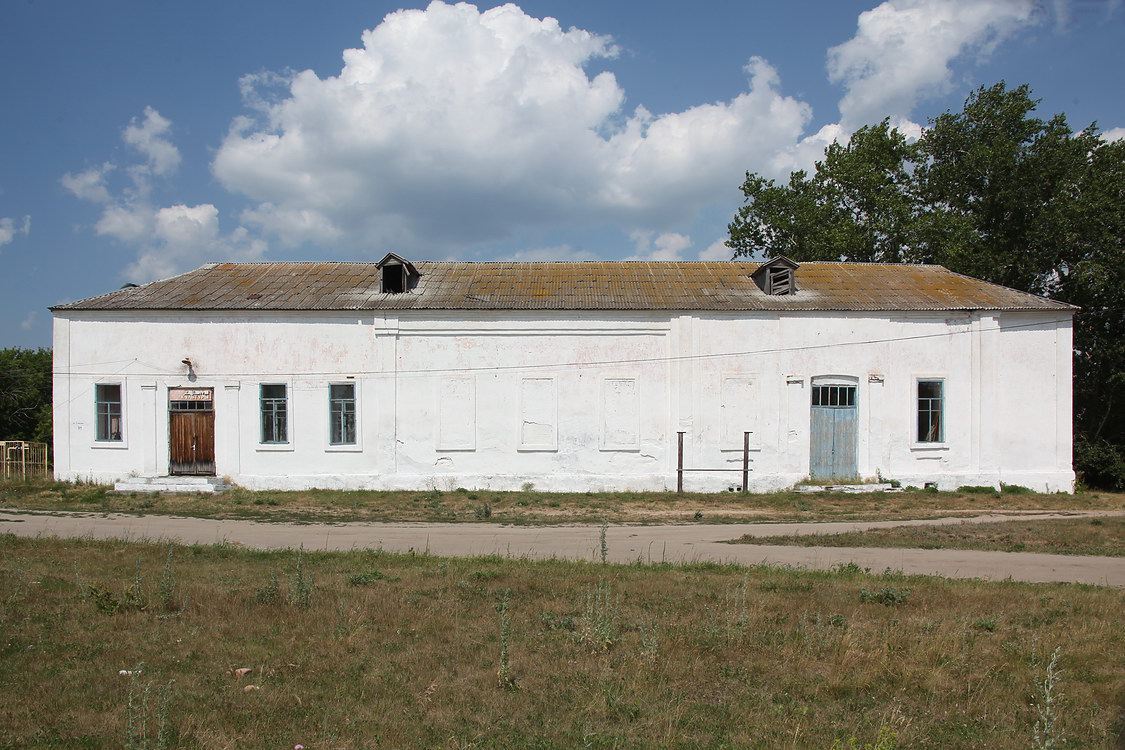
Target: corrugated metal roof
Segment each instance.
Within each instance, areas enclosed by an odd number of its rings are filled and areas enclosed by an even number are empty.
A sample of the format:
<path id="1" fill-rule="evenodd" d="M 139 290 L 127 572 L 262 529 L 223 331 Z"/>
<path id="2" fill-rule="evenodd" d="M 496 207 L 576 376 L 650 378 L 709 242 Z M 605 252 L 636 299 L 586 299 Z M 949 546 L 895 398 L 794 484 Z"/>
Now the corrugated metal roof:
<path id="1" fill-rule="evenodd" d="M 614 310 L 807 311 L 1038 310 L 1074 309 L 1069 305 L 957 274 L 939 266 L 824 262 L 801 263 L 796 273 L 799 292 L 789 296 L 772 296 L 764 294 L 749 277 L 759 264 L 748 262 L 416 262 L 420 277 L 416 287 L 403 294 L 382 294 L 375 263 L 333 262 L 247 263 L 210 264 L 178 276 L 58 306 L 52 310 Z"/>

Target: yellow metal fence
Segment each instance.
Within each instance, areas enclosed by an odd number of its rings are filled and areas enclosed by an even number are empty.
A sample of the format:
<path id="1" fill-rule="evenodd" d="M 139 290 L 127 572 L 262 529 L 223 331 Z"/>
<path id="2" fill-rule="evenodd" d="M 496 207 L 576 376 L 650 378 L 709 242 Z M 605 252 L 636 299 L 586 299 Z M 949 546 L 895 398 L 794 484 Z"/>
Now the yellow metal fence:
<path id="1" fill-rule="evenodd" d="M 0 441 L 0 477 L 7 480 L 16 479 L 26 480 L 30 479 L 45 478 L 50 476 L 47 445 L 43 443 L 20 441 Z"/>

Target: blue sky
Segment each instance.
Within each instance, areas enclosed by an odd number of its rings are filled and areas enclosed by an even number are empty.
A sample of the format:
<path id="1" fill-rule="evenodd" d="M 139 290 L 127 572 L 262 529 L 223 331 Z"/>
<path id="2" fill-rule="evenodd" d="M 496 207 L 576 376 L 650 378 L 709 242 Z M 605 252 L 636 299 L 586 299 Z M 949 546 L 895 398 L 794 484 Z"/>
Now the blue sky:
<path id="1" fill-rule="evenodd" d="M 892 0 L 888 2 L 684 3 L 528 2 L 512 7 L 384 4 L 375 2 L 290 3 L 10 2 L 0 14 L 0 346 L 50 345 L 49 305 L 108 291 L 127 281 L 143 282 L 215 260 L 377 259 L 390 248 L 417 259 L 716 258 L 746 169 L 780 176 L 815 159 L 828 141 L 887 115 L 909 131 L 941 111 L 958 107 L 972 87 L 997 81 L 1031 84 L 1046 113 L 1065 111 L 1076 128 L 1095 120 L 1114 137 L 1125 132 L 1125 106 L 1120 78 L 1125 12 L 1120 1 Z"/>

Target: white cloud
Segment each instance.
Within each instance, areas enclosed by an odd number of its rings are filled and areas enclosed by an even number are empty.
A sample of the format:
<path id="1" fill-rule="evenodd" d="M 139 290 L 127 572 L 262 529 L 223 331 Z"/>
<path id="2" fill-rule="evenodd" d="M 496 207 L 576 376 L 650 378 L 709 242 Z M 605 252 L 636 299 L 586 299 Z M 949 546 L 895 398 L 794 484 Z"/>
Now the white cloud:
<path id="1" fill-rule="evenodd" d="M 1102 139 L 1107 142 L 1111 142 L 1123 139 L 1125 139 L 1125 127 L 1117 127 L 1104 131 L 1101 135 Z"/>
<path id="2" fill-rule="evenodd" d="M 859 15 L 857 32 L 850 40 L 828 50 L 828 70 L 830 81 L 844 84 L 846 92 L 839 104 L 843 124 L 853 127 L 879 120 L 886 116 L 908 116 L 922 97 L 947 91 L 952 85 L 951 61 L 972 50 L 986 54 L 1012 33 L 1038 20 L 1032 0 L 889 0 Z"/>
<path id="3" fill-rule="evenodd" d="M 95 167 L 78 173 L 68 173 L 63 175 L 61 182 L 64 188 L 80 199 L 95 203 L 108 203 L 111 199 L 110 193 L 105 181 L 106 175 L 114 169 L 114 164 L 107 162 L 99 167 Z"/>
<path id="4" fill-rule="evenodd" d="M 635 230 L 630 233 L 630 238 L 634 244 L 634 253 L 625 260 L 670 261 L 682 260 L 682 253 L 691 247 L 692 242 L 690 237 L 683 234 L 671 232 L 662 233 L 654 236 L 654 232 L 642 230 Z"/>
<path id="5" fill-rule="evenodd" d="M 179 166 L 181 159 L 178 149 L 168 138 L 171 128 L 171 122 L 150 106 L 146 106 L 143 119 L 139 122 L 135 117 L 124 130 L 122 136 L 124 142 L 134 148 L 146 158 L 146 167 L 153 174 L 162 176 L 174 172 Z"/>
<path id="6" fill-rule="evenodd" d="M 257 202 L 242 219 L 289 244 L 331 242 L 378 251 L 386 246 L 453 249 L 476 241 L 500 239 L 528 225 L 563 226 L 578 221 L 662 228 L 690 219 L 702 206 L 737 200 L 737 187 L 746 168 L 771 171 L 773 156 L 796 143 L 812 113 L 805 103 L 780 94 L 777 72 L 760 58 L 749 61 L 747 90 L 731 99 L 664 114 L 624 109 L 625 93 L 611 72 L 587 73 L 587 67 L 617 54 L 612 39 L 579 29 L 562 29 L 554 18 L 534 19 L 512 4 L 480 13 L 474 6 L 434 3 L 424 10 L 398 11 L 362 35 L 363 48 L 345 50 L 340 74 L 322 79 L 310 70 L 290 75 L 286 93 L 277 97 L 278 78 L 257 74 L 242 81 L 249 115 L 237 118 L 213 160 L 213 172 L 224 186 Z M 258 91 L 263 81 L 272 90 L 268 96 Z"/>
<path id="7" fill-rule="evenodd" d="M 734 251 L 725 245 L 726 237 L 717 240 L 699 253 L 699 259 L 706 261 L 728 261 L 733 259 Z"/>
<path id="8" fill-rule="evenodd" d="M 177 204 L 156 210 L 151 216 L 151 237 L 141 250 L 138 258 L 125 272 L 130 278 L 147 279 L 166 277 L 207 260 L 238 261 L 260 260 L 266 250 L 266 245 L 262 240 L 255 238 L 242 226 L 227 234 L 220 233 L 217 208 L 212 203 L 192 206 Z"/>
<path id="9" fill-rule="evenodd" d="M 123 130 L 122 138 L 139 156 L 137 163 L 96 167 L 62 177 L 66 190 L 103 208 L 94 231 L 139 249 L 129 273 L 142 277 L 169 273 L 205 259 L 261 257 L 267 235 L 281 244 L 376 254 L 390 247 L 414 254 L 456 256 L 473 244 L 501 240 L 525 230 L 612 226 L 630 233 L 637 259 L 730 258 L 720 241 L 696 252 L 683 228 L 703 211 L 734 210 L 745 170 L 783 179 L 794 169 L 809 169 L 833 140 L 846 140 L 855 127 L 888 116 L 913 139 L 922 129 L 909 119 L 918 101 L 953 86 L 952 64 L 971 54 L 985 54 L 1001 41 L 1041 18 L 1030 0 L 889 0 L 859 16 L 856 34 L 828 52 L 828 77 L 843 87 L 839 120 L 806 132 L 813 115 L 807 103 L 783 93 L 778 73 L 767 61 L 753 56 L 745 66 L 746 88 L 728 99 L 657 114 L 630 102 L 613 73 L 601 69 L 619 53 L 612 38 L 529 15 L 513 4 L 482 11 L 471 5 L 434 2 L 424 10 L 398 10 L 361 35 L 362 47 L 345 50 L 339 74 L 322 78 L 312 71 L 255 72 L 239 80 L 246 110 L 235 118 L 212 160 L 212 173 L 224 188 L 251 200 L 233 231 L 223 234 L 214 203 L 161 205 L 152 196 L 182 161 L 169 120 L 149 106 Z M 595 254 L 563 245 L 514 252 L 515 259 L 585 259 Z M 108 184 L 116 167 L 131 183 L 115 191 Z"/>
<path id="10" fill-rule="evenodd" d="M 225 234 L 220 230 L 218 209 L 212 204 L 187 205 L 182 203 L 161 207 L 151 197 L 162 179 L 177 171 L 180 160 L 179 151 L 168 137 L 173 124 L 151 107 L 145 107 L 143 120 L 134 119 L 123 131 L 121 139 L 141 155 L 143 162 L 126 165 L 123 170 L 130 182 L 116 191 L 107 184 L 107 176 L 118 167 L 110 162 L 81 172 L 64 174 L 60 181 L 76 197 L 101 206 L 101 213 L 94 226 L 95 233 L 136 248 L 138 257 L 123 272 L 131 281 L 144 281 L 172 275 L 207 261 L 256 260 L 265 254 L 268 245 L 242 225 Z"/>
<path id="11" fill-rule="evenodd" d="M 0 247 L 13 242 L 16 237 L 20 235 L 26 236 L 30 234 L 31 228 L 31 217 L 28 215 L 22 218 L 18 223 L 16 219 L 8 217 L 0 217 Z"/>
<path id="12" fill-rule="evenodd" d="M 31 331 L 37 321 L 38 316 L 37 311 L 31 310 L 20 323 L 20 329 L 24 331 Z"/>

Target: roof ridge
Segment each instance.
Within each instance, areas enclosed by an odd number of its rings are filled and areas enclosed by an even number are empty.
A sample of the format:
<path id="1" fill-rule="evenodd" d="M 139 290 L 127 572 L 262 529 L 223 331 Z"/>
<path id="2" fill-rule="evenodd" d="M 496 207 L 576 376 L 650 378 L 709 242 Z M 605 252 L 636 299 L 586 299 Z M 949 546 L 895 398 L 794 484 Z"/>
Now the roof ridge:
<path id="1" fill-rule="evenodd" d="M 423 259 L 410 262 L 417 263 L 452 265 L 461 264 L 472 265 L 573 265 L 596 264 L 633 265 L 649 264 L 664 265 L 725 265 L 748 264 L 760 265 L 769 261 L 748 259 L 742 260 L 634 260 L 605 258 L 601 259 L 561 260 L 537 260 L 533 261 L 504 259 L 494 260 L 439 260 Z M 366 265 L 377 266 L 380 261 L 344 260 L 277 260 L 273 261 L 230 261 L 205 264 L 193 270 L 156 281 L 166 281 L 199 270 L 227 266 L 300 265 Z M 939 268 L 949 270 L 940 264 L 903 262 L 869 261 L 810 260 L 798 262 L 798 266 L 811 265 L 872 266 L 899 267 Z"/>

